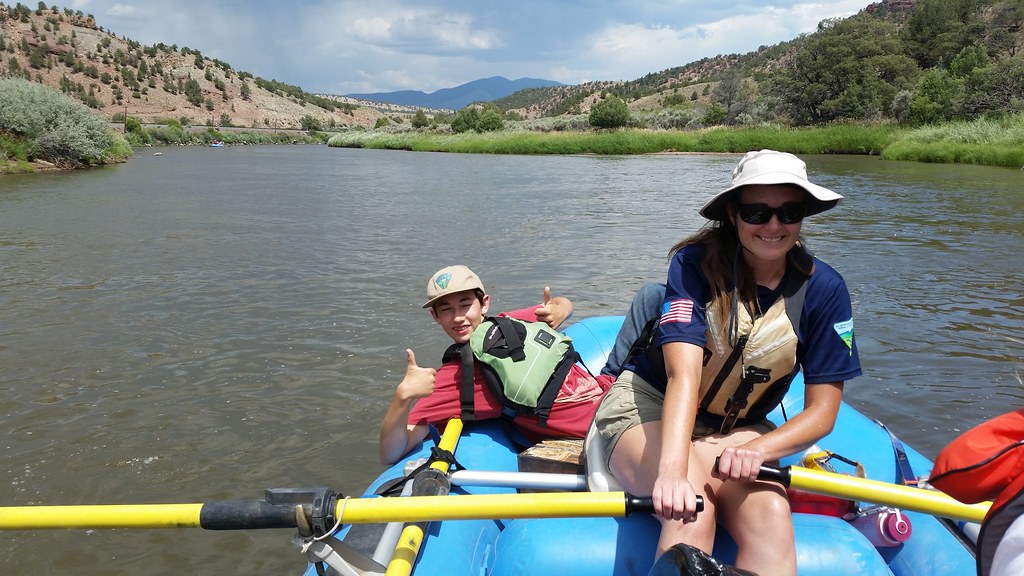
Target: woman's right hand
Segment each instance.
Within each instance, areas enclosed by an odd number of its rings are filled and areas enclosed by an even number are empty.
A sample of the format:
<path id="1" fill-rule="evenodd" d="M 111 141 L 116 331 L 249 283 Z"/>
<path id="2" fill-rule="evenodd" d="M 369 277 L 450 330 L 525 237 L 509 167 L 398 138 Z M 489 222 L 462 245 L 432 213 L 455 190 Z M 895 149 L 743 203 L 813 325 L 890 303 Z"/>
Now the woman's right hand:
<path id="1" fill-rule="evenodd" d="M 680 520 L 686 523 L 695 521 L 697 513 L 697 494 L 686 477 L 676 474 L 660 474 L 655 482 L 652 494 L 653 503 L 656 514 L 667 520 Z"/>

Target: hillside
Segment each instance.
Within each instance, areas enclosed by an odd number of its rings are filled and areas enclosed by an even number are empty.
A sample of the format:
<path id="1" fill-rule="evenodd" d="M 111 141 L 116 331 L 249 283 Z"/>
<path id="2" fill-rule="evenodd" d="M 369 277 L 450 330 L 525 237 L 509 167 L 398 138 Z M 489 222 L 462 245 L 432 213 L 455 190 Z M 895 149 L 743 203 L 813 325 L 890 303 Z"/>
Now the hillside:
<path id="1" fill-rule="evenodd" d="M 262 79 L 232 68 L 228 63 L 204 57 L 199 50 L 161 44 L 146 46 L 103 30 L 91 16 L 68 9 L 31 10 L 21 4 L 11 7 L 0 4 L 0 74 L 19 77 L 54 87 L 73 95 L 108 118 L 121 117 L 126 113 L 148 124 L 172 118 L 193 125 L 234 126 L 267 129 L 301 129 L 304 118 L 313 119 L 323 127 L 372 126 L 384 112 L 349 101 L 343 102 L 306 93 L 299 87 Z"/>
<path id="2" fill-rule="evenodd" d="M 894 120 L 912 125 L 1020 112 L 1024 84 L 1024 7 L 1019 0 L 880 0 L 853 17 L 822 22 L 816 32 L 743 54 L 719 55 L 629 80 L 613 80 L 524 89 L 492 102 L 511 119 L 579 118 L 610 93 L 625 101 L 631 112 L 644 113 L 643 126 L 658 128 L 684 128 L 774 122 L 801 126 L 836 122 Z M 145 123 L 174 119 L 186 124 L 271 129 L 319 127 L 328 130 L 385 125 L 381 117 L 411 116 L 417 109 L 410 105 L 362 101 L 349 97 L 306 93 L 299 87 L 259 78 L 191 48 L 165 45 L 146 46 L 104 30 L 90 15 L 68 9 L 0 6 L 0 74 L 28 79 L 69 93 L 112 120 L 131 116 Z M 436 109 L 459 107 L 450 97 L 486 102 L 494 93 L 480 87 L 505 79 L 497 76 L 427 95 L 450 100 L 434 102 Z M 453 115 L 440 115 L 442 131 Z"/>

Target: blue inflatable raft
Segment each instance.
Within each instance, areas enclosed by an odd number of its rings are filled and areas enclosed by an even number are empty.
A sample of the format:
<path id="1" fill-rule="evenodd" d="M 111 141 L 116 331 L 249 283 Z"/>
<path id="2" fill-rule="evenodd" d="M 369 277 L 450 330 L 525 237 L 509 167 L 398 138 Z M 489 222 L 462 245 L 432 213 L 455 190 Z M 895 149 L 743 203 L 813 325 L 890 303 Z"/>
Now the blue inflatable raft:
<path id="1" fill-rule="evenodd" d="M 659 523 L 647 513 L 621 518 L 587 518 L 462 520 L 431 523 L 426 529 L 412 572 L 418 576 L 435 575 L 505 576 L 535 574 L 603 576 L 647 575 L 654 563 Z M 833 515 L 794 512 L 798 571 L 801 576 L 826 575 L 964 576 L 976 573 L 973 546 L 950 521 L 915 512 L 902 512 L 912 527 L 909 538 L 895 545 L 875 546 L 867 535 L 849 521 Z M 898 483 L 902 480 L 889 434 L 878 424 L 844 403 L 833 432 L 819 443 L 820 447 L 861 463 L 870 479 Z M 467 423 L 456 447 L 455 458 L 467 471 L 517 472 L 519 448 L 508 437 L 501 423 Z M 566 329 L 585 363 L 595 373 L 603 365 L 623 317 L 596 317 L 580 321 Z M 380 536 L 380 530 L 368 537 L 365 528 L 345 526 L 336 535 L 342 542 L 370 553 Z M 797 379 L 783 403 L 769 417 L 781 425 L 784 412 L 791 417 L 803 408 L 803 379 Z M 713 556 L 725 563 L 734 563 L 736 548 L 724 529 L 719 529 Z M 461 486 L 452 489 L 453 498 L 463 494 L 514 493 L 515 487 Z M 371 497 L 384 482 L 406 475 L 405 461 L 383 472 L 364 495 Z M 933 463 L 910 447 L 905 448 L 908 462 L 916 474 L 929 474 Z M 434 443 L 429 440 L 407 457 L 406 461 L 429 457 Z M 310 564 L 305 576 L 317 576 L 317 566 Z M 798 457 L 790 457 L 782 465 L 799 465 Z M 380 561 L 380 547 L 374 557 Z"/>

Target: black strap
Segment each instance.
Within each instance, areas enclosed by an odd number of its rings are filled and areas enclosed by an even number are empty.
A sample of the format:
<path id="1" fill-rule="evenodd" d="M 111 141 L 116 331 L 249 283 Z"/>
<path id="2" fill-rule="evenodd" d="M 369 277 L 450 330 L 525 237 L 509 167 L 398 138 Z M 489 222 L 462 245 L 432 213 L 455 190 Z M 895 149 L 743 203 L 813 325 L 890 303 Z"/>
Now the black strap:
<path id="1" fill-rule="evenodd" d="M 509 353 L 509 357 L 514 361 L 519 362 L 525 360 L 524 344 L 518 333 L 515 329 L 513 322 L 507 317 L 500 316 L 491 318 L 492 322 L 496 325 L 502 336 Z"/>
<path id="2" fill-rule="evenodd" d="M 706 411 L 711 402 L 718 393 L 727 378 L 741 357 L 748 339 L 747 334 L 739 337 L 735 347 L 730 355 L 723 364 L 722 368 L 716 376 L 709 389 L 702 400 L 700 408 Z"/>
<path id="3" fill-rule="evenodd" d="M 783 294 L 785 305 L 787 315 L 792 325 L 794 331 L 799 341 L 800 335 L 800 321 L 810 278 L 795 271 L 790 271 L 783 289 Z"/>
<path id="4" fill-rule="evenodd" d="M 633 359 L 647 350 L 653 340 L 655 333 L 660 322 L 660 315 L 648 320 L 642 329 L 639 336 L 632 344 L 625 358 L 620 366 L 619 372 L 621 373 L 623 366 L 633 361 Z M 615 374 L 616 378 L 619 374 Z"/>
<path id="5" fill-rule="evenodd" d="M 567 354 L 556 368 L 550 379 L 550 384 L 542 393 L 537 402 L 535 413 L 538 425 L 542 426 L 546 426 L 551 409 L 572 367 L 575 363 L 579 355 L 574 353 L 572 354 Z"/>
<path id="6" fill-rule="evenodd" d="M 460 411 L 461 419 L 465 421 L 470 421 L 475 420 L 474 393 L 474 388 L 475 360 L 470 345 L 467 343 L 461 346 L 460 353 L 461 376 L 460 383 Z"/>
<path id="7" fill-rule="evenodd" d="M 753 392 L 755 384 L 761 384 L 770 381 L 770 370 L 751 366 L 745 368 L 740 384 L 726 403 L 725 409 L 726 413 L 720 429 L 721 434 L 726 434 L 731 431 L 736 422 L 740 412 L 747 406 L 749 396 Z"/>
<path id="8" fill-rule="evenodd" d="M 413 480 L 418 473 L 426 469 L 436 462 L 446 462 L 449 466 L 449 471 L 452 472 L 466 469 L 457 460 L 452 452 L 444 450 L 437 446 L 432 446 L 428 459 L 408 474 L 402 477 L 398 477 L 385 482 L 380 485 L 375 492 L 378 495 L 384 497 L 400 494 L 406 482 Z"/>

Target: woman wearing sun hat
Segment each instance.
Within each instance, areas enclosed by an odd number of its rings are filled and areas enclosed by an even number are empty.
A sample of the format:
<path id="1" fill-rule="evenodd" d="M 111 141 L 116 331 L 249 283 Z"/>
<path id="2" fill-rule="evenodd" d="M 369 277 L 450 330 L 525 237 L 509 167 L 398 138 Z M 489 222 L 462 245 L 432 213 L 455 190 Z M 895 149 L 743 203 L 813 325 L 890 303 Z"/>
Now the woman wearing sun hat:
<path id="1" fill-rule="evenodd" d="M 736 566 L 763 575 L 796 573 L 795 543 L 788 500 L 781 486 L 755 481 L 760 465 L 806 449 L 832 430 L 841 401 L 844 381 L 861 374 L 853 330 L 850 296 L 841 274 L 808 253 L 801 236 L 802 218 L 836 207 L 843 196 L 807 180 L 805 163 L 792 154 L 763 150 L 746 154 L 735 168 L 730 186 L 710 199 L 700 211 L 710 224 L 673 247 L 661 315 L 644 348 L 643 342 L 599 407 L 595 421 L 605 462 L 616 479 L 631 493 L 652 495 L 662 528 L 659 554 L 681 541 L 711 553 L 718 521 L 727 529 L 738 545 Z M 777 429 L 764 417 L 778 403 L 798 370 L 804 372 L 805 408 Z M 704 495 L 706 511 L 696 514 L 696 495 Z"/>

